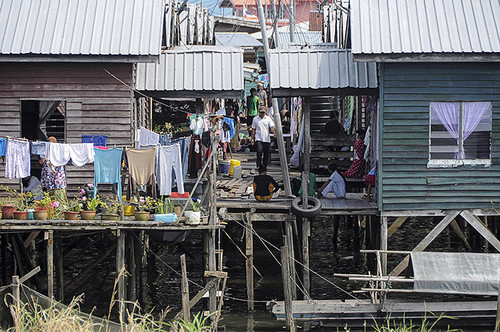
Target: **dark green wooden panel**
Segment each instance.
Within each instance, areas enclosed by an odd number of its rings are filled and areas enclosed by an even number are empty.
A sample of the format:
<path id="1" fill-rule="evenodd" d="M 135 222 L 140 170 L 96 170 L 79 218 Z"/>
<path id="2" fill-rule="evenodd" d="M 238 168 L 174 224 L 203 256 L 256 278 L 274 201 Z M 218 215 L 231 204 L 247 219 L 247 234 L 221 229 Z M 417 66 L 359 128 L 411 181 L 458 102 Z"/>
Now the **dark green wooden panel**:
<path id="1" fill-rule="evenodd" d="M 410 65 L 406 63 L 385 63 L 382 71 L 381 84 L 382 111 L 381 118 L 383 128 L 382 141 L 382 157 L 380 161 L 382 166 L 382 210 L 480 208 L 491 207 L 491 200 L 500 199 L 500 79 L 500 64 L 492 63 L 418 63 Z M 466 166 L 454 168 L 428 168 L 429 146 L 429 105 L 431 101 L 493 101 L 491 167 L 477 166 Z"/>

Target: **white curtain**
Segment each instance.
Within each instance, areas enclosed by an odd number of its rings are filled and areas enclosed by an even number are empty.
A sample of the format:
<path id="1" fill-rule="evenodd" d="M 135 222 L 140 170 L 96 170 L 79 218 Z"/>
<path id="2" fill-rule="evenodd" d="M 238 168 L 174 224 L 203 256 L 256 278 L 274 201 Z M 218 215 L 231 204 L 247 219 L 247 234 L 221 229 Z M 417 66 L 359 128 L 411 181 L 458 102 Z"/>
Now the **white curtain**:
<path id="1" fill-rule="evenodd" d="M 445 102 L 431 102 L 430 106 L 432 112 L 436 115 L 447 130 L 450 135 L 456 140 L 457 144 L 455 150 L 455 160 L 458 156 L 459 134 L 459 127 L 458 123 L 459 119 L 459 103 Z"/>
<path id="2" fill-rule="evenodd" d="M 465 102 L 463 105 L 463 128 L 462 132 L 463 136 L 463 141 L 465 141 L 475 130 L 487 111 L 491 109 L 491 102 Z"/>

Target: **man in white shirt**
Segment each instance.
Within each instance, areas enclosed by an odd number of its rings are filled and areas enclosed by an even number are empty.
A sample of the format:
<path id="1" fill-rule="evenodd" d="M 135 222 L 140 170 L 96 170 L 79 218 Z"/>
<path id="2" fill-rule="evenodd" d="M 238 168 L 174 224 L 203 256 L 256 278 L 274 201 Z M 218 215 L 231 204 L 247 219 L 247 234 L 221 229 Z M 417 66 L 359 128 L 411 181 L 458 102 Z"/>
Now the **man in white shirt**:
<path id="1" fill-rule="evenodd" d="M 275 128 L 273 120 L 268 116 L 266 114 L 266 108 L 262 106 L 259 110 L 259 115 L 254 118 L 252 124 L 252 145 L 256 144 L 257 156 L 257 168 L 262 166 L 267 167 L 270 159 L 270 144 L 271 140 L 270 131 L 276 137 Z"/>
<path id="2" fill-rule="evenodd" d="M 318 191 L 320 198 L 325 198 L 329 192 L 333 192 L 337 198 L 346 198 L 346 193 L 345 182 L 341 175 L 337 171 L 337 166 L 333 163 L 328 166 L 328 169 L 331 175 L 327 181 Z"/>

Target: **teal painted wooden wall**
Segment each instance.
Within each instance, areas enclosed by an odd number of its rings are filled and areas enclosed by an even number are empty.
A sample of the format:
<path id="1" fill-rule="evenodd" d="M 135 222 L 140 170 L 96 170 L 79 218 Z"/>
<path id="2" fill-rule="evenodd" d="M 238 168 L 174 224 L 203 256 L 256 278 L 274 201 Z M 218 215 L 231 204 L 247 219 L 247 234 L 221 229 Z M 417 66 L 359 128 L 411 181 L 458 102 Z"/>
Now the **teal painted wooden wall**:
<path id="1" fill-rule="evenodd" d="M 380 180 L 382 184 L 380 192 L 382 198 L 380 208 L 384 211 L 402 210 L 491 208 L 493 200 L 495 207 L 500 207 L 500 64 L 490 63 L 384 63 L 381 72 L 381 123 L 383 127 L 379 160 Z M 429 152 L 429 101 L 493 101 L 491 167 L 427 168 Z"/>

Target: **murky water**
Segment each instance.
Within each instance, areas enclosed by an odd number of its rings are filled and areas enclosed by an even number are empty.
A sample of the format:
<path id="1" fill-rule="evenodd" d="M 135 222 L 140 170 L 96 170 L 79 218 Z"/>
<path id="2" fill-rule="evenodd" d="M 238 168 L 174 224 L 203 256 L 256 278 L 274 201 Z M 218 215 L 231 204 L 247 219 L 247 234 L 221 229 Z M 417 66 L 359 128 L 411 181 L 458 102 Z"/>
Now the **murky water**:
<path id="1" fill-rule="evenodd" d="M 266 310 L 266 302 L 274 299 L 283 301 L 283 292 L 280 267 L 269 251 L 264 247 L 258 237 L 254 237 L 255 247 L 255 265 L 264 278 L 256 276 L 255 295 L 256 300 L 253 321 L 248 322 L 246 312 L 245 261 L 241 255 L 221 232 L 221 247 L 224 251 L 224 269 L 229 275 L 226 291 L 227 296 L 223 309 L 223 318 L 220 325 L 227 331 L 284 331 L 284 323 L 278 321 Z M 187 254 L 188 276 L 192 282 L 190 285 L 191 297 L 199 290 L 202 283 L 202 263 L 201 238 L 200 234 L 194 234 L 180 245 L 166 245 L 162 243 L 153 243 L 151 247 L 154 254 L 149 254 L 147 273 L 144 273 L 144 285 L 142 293 L 144 302 L 144 310 L 158 314 L 164 308 L 171 308 L 169 317 L 180 311 L 180 279 L 178 273 L 180 264 L 179 257 L 183 253 Z M 343 222 L 340 228 L 337 253 L 333 249 L 333 224 L 330 218 L 313 221 L 311 233 L 311 268 L 343 289 L 350 291 L 357 289 L 365 285 L 333 277 L 333 273 L 367 273 L 369 258 L 359 253 L 354 238 L 354 232 Z M 115 277 L 114 266 L 114 256 L 100 263 L 91 278 L 80 286 L 78 290 L 86 293 L 86 300 L 81 309 L 88 311 L 95 305 L 94 313 L 103 316 L 107 314 Z M 421 240 L 437 221 L 430 220 L 424 223 L 410 220 L 390 239 L 389 249 L 409 250 Z M 65 278 L 69 278 L 86 264 L 100 256 L 95 247 L 103 247 L 107 240 L 103 237 L 94 247 L 85 250 L 85 255 L 79 250 L 75 250 L 66 258 L 67 266 L 73 269 L 66 271 Z M 348 296 L 312 273 L 312 299 L 342 299 Z M 463 245 L 455 234 L 447 230 L 432 243 L 428 250 L 439 250 L 462 251 Z M 281 246 L 281 227 L 275 223 L 255 223 L 255 231 L 277 247 Z M 242 227 L 234 223 L 227 226 L 227 231 L 243 250 L 244 246 L 240 240 L 244 240 Z M 397 257 L 390 257 L 390 265 L 397 264 Z M 203 309 L 198 304 L 191 312 L 195 313 Z M 272 250 L 273 255 L 279 260 L 279 251 Z M 364 237 L 364 229 L 360 230 L 360 238 Z M 355 295 L 362 298 L 367 295 Z"/>

